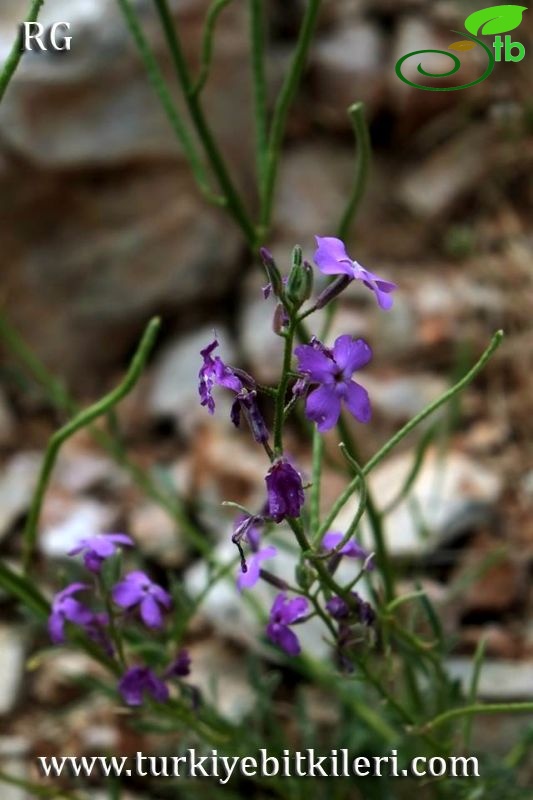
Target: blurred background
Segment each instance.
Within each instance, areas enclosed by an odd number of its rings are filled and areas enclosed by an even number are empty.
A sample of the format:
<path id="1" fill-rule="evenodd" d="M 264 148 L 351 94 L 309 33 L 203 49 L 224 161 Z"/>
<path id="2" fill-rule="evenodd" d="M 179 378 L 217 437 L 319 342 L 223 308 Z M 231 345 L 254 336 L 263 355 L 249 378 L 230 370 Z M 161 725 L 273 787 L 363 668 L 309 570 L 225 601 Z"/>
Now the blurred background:
<path id="1" fill-rule="evenodd" d="M 414 486 L 415 508 L 402 504 L 387 520 L 387 540 L 408 581 L 417 575 L 437 602 L 456 647 L 449 666 L 464 680 L 478 642 L 486 636 L 487 658 L 479 692 L 486 701 L 533 698 L 533 640 L 531 570 L 533 559 L 533 273 L 532 260 L 533 180 L 533 10 L 512 35 L 526 47 L 521 63 L 498 63 L 488 80 L 459 92 L 423 92 L 401 83 L 393 68 L 400 55 L 417 49 L 448 48 L 470 12 L 486 4 L 443 0 L 325 0 L 297 102 L 292 109 L 281 164 L 273 227 L 265 242 L 285 270 L 294 243 L 312 258 L 315 234 L 332 235 L 353 182 L 355 148 L 346 108 L 357 99 L 365 102 L 373 149 L 370 182 L 348 244 L 352 257 L 399 286 L 391 313 L 378 313 L 371 292 L 348 290 L 340 305 L 333 332 L 363 335 L 375 351 L 364 380 L 374 405 L 374 423 L 354 429 L 365 460 L 396 429 L 438 395 L 476 360 L 496 329 L 504 328 L 506 341 L 475 384 L 441 418 L 441 430 Z M 42 22 L 71 21 L 72 51 L 25 54 L 0 108 L 0 299 L 4 317 L 29 346 L 34 362 L 11 331 L 0 360 L 0 555 L 14 565 L 20 562 L 20 536 L 48 435 L 66 418 L 65 392 L 78 404 L 89 403 L 119 380 L 148 317 L 160 313 L 164 322 L 154 359 L 137 389 L 121 406 L 113 423 L 132 460 L 181 496 L 224 545 L 232 520 L 221 521 L 219 503 L 226 498 L 252 505 L 261 495 L 265 461 L 246 433 L 236 434 L 222 412 L 211 420 L 196 401 L 199 352 L 217 329 L 226 362 L 239 364 L 265 383 L 276 381 L 280 340 L 271 335 L 273 305 L 261 299 L 262 274 L 234 222 L 202 199 L 147 78 L 115 0 L 45 0 Z M 32 754 L 142 750 L 103 698 L 81 701 L 71 679 L 92 669 L 82 654 L 47 652 L 28 668 L 28 657 L 45 642 L 0 592 L 0 758 L 12 774 L 29 775 Z M 179 525 L 84 431 L 64 447 L 44 508 L 39 541 L 43 589 L 58 588 L 65 553 L 79 536 L 97 530 L 128 530 L 154 570 L 176 569 L 190 588 L 199 585 L 198 564 Z M 212 72 L 204 94 L 206 112 L 249 208 L 256 209 L 247 3 L 235 0 L 219 15 Z M 246 713 L 250 699 L 241 654 L 252 634 L 240 630 L 238 599 L 215 593 L 195 623 L 191 648 L 195 681 L 209 692 L 216 667 L 220 701 L 235 718 Z M 269 1 L 268 86 L 274 99 L 292 54 L 304 2 Z M 193 70 L 198 66 L 207 0 L 177 0 L 172 4 Z M 385 499 L 400 484 L 412 460 L 414 439 L 374 474 L 374 487 Z M 0 10 L 0 61 L 9 53 L 22 12 L 20 0 L 3 0 Z M 498 749 L 527 724 L 523 718 L 501 718 L 478 732 L 487 747 Z M 138 1 L 146 31 L 171 82 L 171 69 L 151 1 Z M 485 68 L 480 48 L 462 54 L 461 82 L 475 79 Z M 304 465 L 310 456 L 297 426 L 290 445 Z M 342 484 L 334 471 L 326 472 L 326 503 Z M 26 790 L 3 786 L 2 800 L 23 800 Z M 316 697 L 312 713 L 325 714 Z"/>

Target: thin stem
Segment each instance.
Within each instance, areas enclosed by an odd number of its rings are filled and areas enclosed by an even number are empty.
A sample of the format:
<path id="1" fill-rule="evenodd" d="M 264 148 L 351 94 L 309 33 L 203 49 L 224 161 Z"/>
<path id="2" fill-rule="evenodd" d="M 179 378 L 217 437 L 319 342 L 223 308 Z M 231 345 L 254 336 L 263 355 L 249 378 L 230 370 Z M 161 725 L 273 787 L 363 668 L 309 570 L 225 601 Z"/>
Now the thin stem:
<path id="1" fill-rule="evenodd" d="M 320 493 L 321 475 L 324 445 L 323 438 L 315 426 L 313 430 L 312 470 L 312 485 L 310 495 L 310 527 L 312 534 L 318 529 L 320 522 Z"/>
<path id="2" fill-rule="evenodd" d="M 451 720 L 467 716 L 479 714 L 493 714 L 504 713 L 527 712 L 533 712 L 533 702 L 515 702 L 513 703 L 489 704 L 476 704 L 454 709 L 444 712 L 422 726 L 421 725 L 420 731 L 425 733 Z"/>
<path id="3" fill-rule="evenodd" d="M 411 432 L 425 419 L 466 387 L 479 373 L 483 369 L 503 340 L 504 334 L 501 330 L 494 334 L 489 345 L 478 361 L 465 376 L 439 398 L 430 404 L 397 432 L 367 463 L 363 468 L 362 472 L 366 476 Z M 337 516 L 351 496 L 357 490 L 360 480 L 357 475 L 349 484 L 333 505 L 327 518 L 322 525 L 320 530 L 321 536 L 330 528 Z"/>
<path id="4" fill-rule="evenodd" d="M 303 72 L 322 0 L 308 0 L 293 58 L 275 105 L 269 138 L 266 165 L 265 183 L 261 213 L 261 228 L 266 231 L 270 225 L 281 145 L 284 137 L 288 112 L 297 90 Z"/>
<path id="5" fill-rule="evenodd" d="M 160 102 L 179 141 L 199 187 L 206 198 L 218 205 L 224 205 L 224 198 L 216 197 L 210 188 L 205 169 L 190 135 L 178 110 L 173 101 L 170 90 L 158 65 L 156 58 L 142 29 L 130 0 L 117 0 L 145 66 L 149 79 L 159 98 Z"/>
<path id="6" fill-rule="evenodd" d="M 53 434 L 48 443 L 24 533 L 23 561 L 26 575 L 29 570 L 37 536 L 37 527 L 44 498 L 55 462 L 60 449 L 64 442 L 82 428 L 87 427 L 99 417 L 105 414 L 130 392 L 140 377 L 155 342 L 160 326 L 160 318 L 153 318 L 148 325 L 124 379 L 117 387 L 91 406 L 78 414 L 69 422 Z"/>
<path id="7" fill-rule="evenodd" d="M 208 79 L 212 58 L 214 32 L 216 23 L 221 12 L 232 0 L 214 0 L 208 10 L 203 34 L 201 62 L 200 70 L 198 78 L 192 90 L 193 94 L 197 95 L 201 93 Z"/>
<path id="8" fill-rule="evenodd" d="M 276 456 L 282 455 L 283 450 L 283 426 L 284 418 L 285 400 L 289 379 L 289 374 L 292 357 L 292 352 L 295 329 L 295 322 L 293 318 L 285 335 L 285 342 L 281 377 L 276 396 L 274 426 L 274 451 Z"/>
<path id="9" fill-rule="evenodd" d="M 21 36 L 21 29 L 17 37 L 0 73 L 0 101 L 2 100 L 6 90 L 17 68 L 23 54 Z M 26 19 L 28 23 L 36 22 L 42 6 L 45 0 L 32 0 Z"/>
<path id="10" fill-rule="evenodd" d="M 351 193 L 337 229 L 337 238 L 344 239 L 348 235 L 351 224 L 357 212 L 366 187 L 371 159 L 371 145 L 369 132 L 365 117 L 365 106 L 363 102 L 356 102 L 347 109 L 354 130 L 357 150 L 354 182 Z"/>
<path id="11" fill-rule="evenodd" d="M 261 205 L 264 191 L 268 133 L 267 112 L 267 98 L 264 57 L 265 33 L 264 6 L 264 0 L 249 0 L 250 10 L 251 42 L 252 72 L 254 100 L 254 112 L 256 131 L 256 165 Z"/>
<path id="12" fill-rule="evenodd" d="M 170 517 L 180 526 L 187 537 L 198 550 L 208 557 L 212 554 L 212 549 L 206 539 L 189 518 L 180 500 L 176 495 L 165 492 L 160 488 L 150 475 L 130 460 L 122 444 L 105 432 L 90 426 L 88 430 L 95 441 L 104 448 L 120 467 L 127 471 L 132 479 L 143 492 L 167 512 Z M 80 409 L 61 382 L 50 373 L 12 326 L 8 322 L 4 315 L 0 311 L 0 336 L 11 351 L 22 363 L 30 373 L 44 389 L 53 406 L 60 411 L 65 411 L 72 415 L 79 413 Z"/>
<path id="13" fill-rule="evenodd" d="M 166 0 L 154 0 L 176 71 L 192 121 L 210 163 L 226 199 L 227 208 L 241 229 L 250 247 L 255 247 L 256 241 L 256 233 L 253 225 L 249 219 L 241 199 L 234 186 L 223 157 L 216 143 L 206 119 L 201 105 L 199 95 L 195 93 L 188 66 L 184 56 L 181 41 Z"/>

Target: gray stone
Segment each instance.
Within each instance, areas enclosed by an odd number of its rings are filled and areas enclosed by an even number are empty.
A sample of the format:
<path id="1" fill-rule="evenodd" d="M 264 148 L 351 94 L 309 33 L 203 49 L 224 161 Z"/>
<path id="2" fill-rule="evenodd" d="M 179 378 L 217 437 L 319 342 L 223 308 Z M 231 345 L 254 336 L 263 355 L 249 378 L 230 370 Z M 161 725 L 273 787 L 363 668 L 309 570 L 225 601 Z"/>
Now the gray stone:
<path id="1" fill-rule="evenodd" d="M 533 661 L 490 660 L 486 659 L 483 663 L 479 679 L 477 696 L 481 701 L 491 702 L 504 701 L 507 702 L 533 700 Z M 464 690 L 468 691 L 471 682 L 474 666 L 471 659 L 462 657 L 453 657 L 446 662 L 446 669 L 451 676 L 459 680 Z"/>
<path id="2" fill-rule="evenodd" d="M 356 24 L 346 24 L 328 33 L 318 40 L 314 48 L 311 62 L 313 70 L 313 113 L 323 122 L 335 128 L 349 129 L 351 125 L 346 109 L 357 100 L 365 102 L 367 115 L 370 119 L 384 97 L 386 76 L 383 69 L 384 55 L 384 37 L 379 27 L 375 24 L 367 22 L 360 22 Z"/>
<path id="3" fill-rule="evenodd" d="M 490 519 L 502 488 L 502 480 L 496 473 L 484 467 L 476 461 L 458 452 L 447 453 L 441 458 L 434 448 L 427 452 L 422 466 L 408 496 L 387 515 L 384 522 L 384 532 L 389 551 L 393 557 L 421 557 L 454 538 L 471 527 L 473 520 Z M 384 508 L 397 496 L 405 481 L 413 463 L 414 451 L 390 457 L 369 475 L 369 485 L 380 508 Z M 338 516 L 334 527 L 346 531 L 357 509 L 358 498 L 354 497 L 347 503 Z M 368 547 L 372 540 L 368 524 L 363 520 L 363 539 Z"/>
<path id="4" fill-rule="evenodd" d="M 25 668 L 24 664 L 26 647 L 25 640 L 20 628 L 12 626 L 0 625 L 0 674 L 3 678 L 0 682 L 0 717 L 9 714 L 17 703 L 22 686 Z"/>
<path id="5" fill-rule="evenodd" d="M 187 556 L 187 548 L 186 543 L 178 528 L 169 515 L 162 507 L 153 503 L 147 503 L 134 509 L 131 515 L 128 531 L 138 546 L 140 551 L 143 555 L 156 561 L 164 567 L 175 568 L 183 566 Z"/>
<path id="6" fill-rule="evenodd" d="M 222 716 L 235 722 L 240 722 L 250 713 L 256 702 L 253 688 L 250 684 L 246 661 L 240 654 L 215 639 L 192 644 L 187 648 L 191 657 L 191 676 L 187 681 L 198 688 L 209 703 L 213 704 Z"/>
<path id="7" fill-rule="evenodd" d="M 0 540 L 6 535 L 14 524 L 29 508 L 39 472 L 42 458 L 40 454 L 33 452 L 21 452 L 8 461 L 0 475 Z"/>

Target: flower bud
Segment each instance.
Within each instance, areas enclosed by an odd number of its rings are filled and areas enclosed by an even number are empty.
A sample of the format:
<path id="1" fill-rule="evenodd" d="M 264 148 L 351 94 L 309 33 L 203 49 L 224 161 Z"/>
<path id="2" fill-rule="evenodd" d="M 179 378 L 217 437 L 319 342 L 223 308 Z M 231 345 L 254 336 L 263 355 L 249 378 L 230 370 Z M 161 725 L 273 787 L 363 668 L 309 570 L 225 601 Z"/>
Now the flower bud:
<path id="1" fill-rule="evenodd" d="M 295 578 L 297 585 L 305 591 L 309 589 L 315 578 L 315 573 L 308 563 L 298 563 L 295 568 Z"/>
<path id="2" fill-rule="evenodd" d="M 315 309 L 321 309 L 335 298 L 352 282 L 353 278 L 348 275 L 341 275 L 327 285 L 318 296 L 315 305 Z"/>
<path id="3" fill-rule="evenodd" d="M 293 252 L 293 265 L 290 272 L 287 284 L 287 298 L 297 309 L 311 296 L 313 288 L 313 270 L 311 265 L 307 261 L 301 262 L 301 250 L 299 247 L 297 252 Z"/>
<path id="4" fill-rule="evenodd" d="M 267 293 L 264 295 L 267 296 L 271 291 L 276 297 L 280 298 L 283 291 L 283 286 L 282 277 L 275 263 L 273 256 L 267 248 L 262 247 L 260 250 L 260 254 L 269 282 L 268 286 L 265 288 Z"/>

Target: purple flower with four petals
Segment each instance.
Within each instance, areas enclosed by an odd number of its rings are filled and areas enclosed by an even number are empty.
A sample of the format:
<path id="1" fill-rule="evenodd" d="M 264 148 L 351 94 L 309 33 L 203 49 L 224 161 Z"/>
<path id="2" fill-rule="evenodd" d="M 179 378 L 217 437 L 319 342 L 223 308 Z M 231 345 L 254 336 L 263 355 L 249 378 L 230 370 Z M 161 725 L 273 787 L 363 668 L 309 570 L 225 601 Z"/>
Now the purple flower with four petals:
<path id="1" fill-rule="evenodd" d="M 98 574 L 104 561 L 115 553 L 118 546 L 134 546 L 133 540 L 125 534 L 116 533 L 114 534 L 98 534 L 87 538 L 81 539 L 75 547 L 69 551 L 68 555 L 73 556 L 83 552 L 83 558 L 86 568 L 93 573 Z"/>
<path id="2" fill-rule="evenodd" d="M 287 517 L 298 517 L 305 498 L 300 474 L 293 468 L 286 458 L 280 458 L 273 463 L 266 476 L 268 514 L 277 524 Z"/>
<path id="3" fill-rule="evenodd" d="M 145 695 L 148 694 L 155 700 L 161 704 L 169 700 L 169 692 L 167 687 L 163 681 L 150 669 L 144 666 L 135 666 L 128 669 L 121 678 L 118 685 L 118 689 L 125 703 L 130 706 L 141 706 Z"/>
<path id="4" fill-rule="evenodd" d="M 365 567 L 369 570 L 374 569 L 374 565 L 373 560 L 368 552 L 352 537 L 339 551 L 339 555 L 344 555 L 351 558 L 360 559 L 367 562 Z M 344 534 L 336 531 L 330 531 L 323 536 L 322 545 L 325 550 L 334 550 L 344 538 Z"/>
<path id="5" fill-rule="evenodd" d="M 237 587 L 241 592 L 244 588 L 249 589 L 256 584 L 260 577 L 261 563 L 264 561 L 274 557 L 277 553 L 277 549 L 273 546 L 269 546 L 261 549 L 254 553 L 247 562 L 247 568 L 245 572 L 242 568 L 242 564 L 238 572 L 237 581 Z"/>
<path id="6" fill-rule="evenodd" d="M 134 571 L 127 574 L 122 581 L 115 585 L 112 592 L 114 602 L 119 606 L 126 609 L 131 609 L 138 605 L 141 618 L 146 626 L 152 628 L 160 628 L 163 623 L 163 617 L 162 610 L 169 610 L 172 604 L 171 596 L 160 586 L 152 582 L 146 574 L 140 571 Z"/>
<path id="7" fill-rule="evenodd" d="M 317 247 L 314 257 L 315 262 L 321 272 L 328 275 L 345 275 L 354 280 L 359 280 L 366 286 L 373 291 L 380 307 L 385 310 L 389 310 L 394 303 L 391 294 L 397 287 L 395 283 L 383 280 L 378 276 L 362 267 L 358 262 L 353 260 L 348 256 L 344 243 L 340 239 L 333 237 L 323 237 L 315 236 Z"/>
<path id="8" fill-rule="evenodd" d="M 303 597 L 295 597 L 290 601 L 285 594 L 281 593 L 275 599 L 270 614 L 270 619 L 266 631 L 269 638 L 291 656 L 297 656 L 301 651 L 300 643 L 296 635 L 289 627 L 300 619 L 306 614 L 308 607 L 308 601 Z"/>
<path id="9" fill-rule="evenodd" d="M 63 643 L 65 640 L 64 628 L 66 621 L 80 626 L 86 629 L 95 623 L 95 615 L 90 609 L 74 597 L 77 593 L 90 588 L 88 584 L 76 582 L 69 585 L 64 589 L 55 595 L 52 602 L 52 608 L 48 623 L 48 629 L 51 640 L 55 644 Z"/>
<path id="10" fill-rule="evenodd" d="M 308 396 L 306 402 L 306 416 L 317 424 L 318 431 L 324 432 L 332 428 L 338 421 L 341 411 L 341 403 L 345 404 L 352 415 L 362 423 L 367 423 L 371 417 L 371 407 L 367 391 L 360 385 L 351 379 L 354 372 L 367 364 L 372 356 L 371 347 L 362 339 L 355 339 L 348 335 L 342 335 L 337 338 L 332 349 L 326 347 L 316 339 L 312 339 L 310 344 L 296 347 L 295 352 L 299 363 L 298 368 L 300 373 L 307 377 L 310 383 L 319 384 Z"/>

